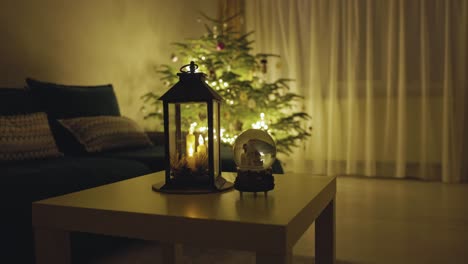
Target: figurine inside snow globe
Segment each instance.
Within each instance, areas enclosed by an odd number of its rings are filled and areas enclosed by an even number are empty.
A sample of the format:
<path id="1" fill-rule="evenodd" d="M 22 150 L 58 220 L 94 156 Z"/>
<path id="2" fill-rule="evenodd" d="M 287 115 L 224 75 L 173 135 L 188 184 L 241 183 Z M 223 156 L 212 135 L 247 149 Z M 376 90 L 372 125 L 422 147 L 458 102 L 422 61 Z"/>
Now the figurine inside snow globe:
<path id="1" fill-rule="evenodd" d="M 276 158 L 276 146 L 272 137 L 265 131 L 258 129 L 250 129 L 243 132 L 237 137 L 233 147 L 234 155 L 234 159 L 237 166 L 237 175 L 234 187 L 241 192 L 266 192 L 274 188 L 274 179 L 271 167 Z"/>

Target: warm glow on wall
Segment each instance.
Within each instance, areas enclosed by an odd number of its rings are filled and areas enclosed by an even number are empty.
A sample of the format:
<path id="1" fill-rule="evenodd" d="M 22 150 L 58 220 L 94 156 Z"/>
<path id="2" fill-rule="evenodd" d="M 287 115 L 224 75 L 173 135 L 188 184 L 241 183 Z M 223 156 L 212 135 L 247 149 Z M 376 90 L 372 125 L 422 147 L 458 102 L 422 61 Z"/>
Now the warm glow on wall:
<path id="1" fill-rule="evenodd" d="M 168 51 L 171 43 L 196 36 L 203 32 L 203 28 L 187 27 L 186 25 L 195 23 L 199 14 L 192 10 L 203 10 L 205 14 L 213 15 L 217 13 L 218 0 L 195 0 L 191 1 L 175 0 L 142 1 L 124 0 L 119 1 L 109 0 L 82 0 L 67 4 L 52 0 L 26 0 L 22 1 L 0 1 L 0 16 L 5 27 L 0 27 L 0 37 L 9 41 L 2 41 L 0 51 L 0 87 L 23 87 L 25 77 L 32 77 L 42 80 L 67 84 L 92 85 L 113 83 L 122 114 L 142 123 L 147 129 L 154 129 L 154 122 L 143 122 L 140 95 L 158 86 L 160 78 L 155 78 L 153 68 L 157 64 L 172 63 Z"/>

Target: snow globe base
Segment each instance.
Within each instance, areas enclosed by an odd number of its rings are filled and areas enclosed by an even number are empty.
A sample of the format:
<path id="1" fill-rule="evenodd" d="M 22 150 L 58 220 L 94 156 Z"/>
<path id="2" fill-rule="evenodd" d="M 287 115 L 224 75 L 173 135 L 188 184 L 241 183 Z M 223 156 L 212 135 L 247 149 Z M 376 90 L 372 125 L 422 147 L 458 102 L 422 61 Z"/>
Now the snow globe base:
<path id="1" fill-rule="evenodd" d="M 256 170 L 243 169 L 237 168 L 237 176 L 234 183 L 234 188 L 242 194 L 244 192 L 254 192 L 255 194 L 258 192 L 264 192 L 265 194 L 269 191 L 274 189 L 274 179 L 271 168 L 266 169 Z"/>

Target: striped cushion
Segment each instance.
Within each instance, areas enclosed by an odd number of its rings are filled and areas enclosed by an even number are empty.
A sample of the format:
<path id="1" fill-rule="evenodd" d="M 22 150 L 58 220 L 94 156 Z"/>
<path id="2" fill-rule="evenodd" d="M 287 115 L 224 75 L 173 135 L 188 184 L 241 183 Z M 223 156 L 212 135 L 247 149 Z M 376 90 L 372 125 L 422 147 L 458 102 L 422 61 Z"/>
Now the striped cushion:
<path id="1" fill-rule="evenodd" d="M 59 152 L 56 145 L 48 123 L 47 116 L 44 112 L 39 113 L 5 116 L 0 116 L 0 161 L 27 160 L 34 159 L 38 159 L 62 156 L 62 153 Z"/>
<path id="2" fill-rule="evenodd" d="M 79 142 L 83 145 L 87 152 L 99 152 L 107 150 L 123 148 L 152 146 L 152 144 L 150 140 L 143 130 L 132 120 L 128 118 L 120 116 L 97 116 L 93 117 L 84 117 L 64 119 L 58 121 L 73 134 Z"/>

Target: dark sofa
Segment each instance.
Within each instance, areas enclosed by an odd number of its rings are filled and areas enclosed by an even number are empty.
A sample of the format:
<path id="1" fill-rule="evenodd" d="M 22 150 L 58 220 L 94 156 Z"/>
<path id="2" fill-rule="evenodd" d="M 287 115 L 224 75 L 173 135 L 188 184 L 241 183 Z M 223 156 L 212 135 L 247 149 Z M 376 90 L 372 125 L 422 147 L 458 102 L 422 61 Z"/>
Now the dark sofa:
<path id="1" fill-rule="evenodd" d="M 91 116 L 120 116 L 120 111 L 112 85 L 93 86 L 88 87 L 80 86 L 70 86 L 41 82 L 31 79 L 27 79 L 27 88 L 16 89 L 0 88 L 0 116 L 24 114 L 39 112 L 46 112 L 51 130 L 58 148 L 63 153 L 63 157 L 43 159 L 15 161 L 0 161 L 0 176 L 2 180 L 1 205 L 2 215 L 1 222 L 3 230 L 3 241 L 9 241 L 2 249 L 2 255 L 14 259 L 16 263 L 28 263 L 33 262 L 33 248 L 31 228 L 31 203 L 35 201 L 139 176 L 164 169 L 164 146 L 161 133 L 152 133 L 151 137 L 156 144 L 151 147 L 118 149 L 91 154 L 87 153 L 71 133 L 58 123 L 57 119 Z M 223 146 L 221 152 L 223 171 L 235 171 L 235 165 L 230 147 Z M 77 236 L 76 241 L 71 243 L 79 249 L 81 244 L 85 247 L 90 247 L 89 236 Z M 276 161 L 273 167 L 274 173 L 283 173 L 280 163 Z M 119 243 L 114 238 L 112 243 Z M 94 240 L 103 239 L 94 237 Z"/>
<path id="2" fill-rule="evenodd" d="M 150 173 L 159 169 L 153 168 L 142 162 L 131 158 L 119 159 L 96 155 L 87 155 L 66 131 L 57 123 L 56 118 L 99 115 L 121 115 L 111 86 L 102 86 L 95 89 L 82 87 L 61 87 L 52 85 L 48 87 L 43 85 L 39 90 L 31 87 L 18 89 L 0 88 L 0 116 L 10 116 L 40 112 L 47 112 L 51 129 L 59 150 L 65 155 L 61 157 L 29 160 L 5 161 L 0 161 L 0 176 L 2 180 L 1 205 L 2 216 L 0 222 L 3 228 L 2 239 L 1 255 L 2 259 L 11 259 L 12 263 L 34 263 L 32 232 L 31 227 L 31 202 L 118 181 Z M 76 113 L 72 112 L 72 108 L 76 108 Z M 85 242 L 77 244 L 88 244 Z"/>

